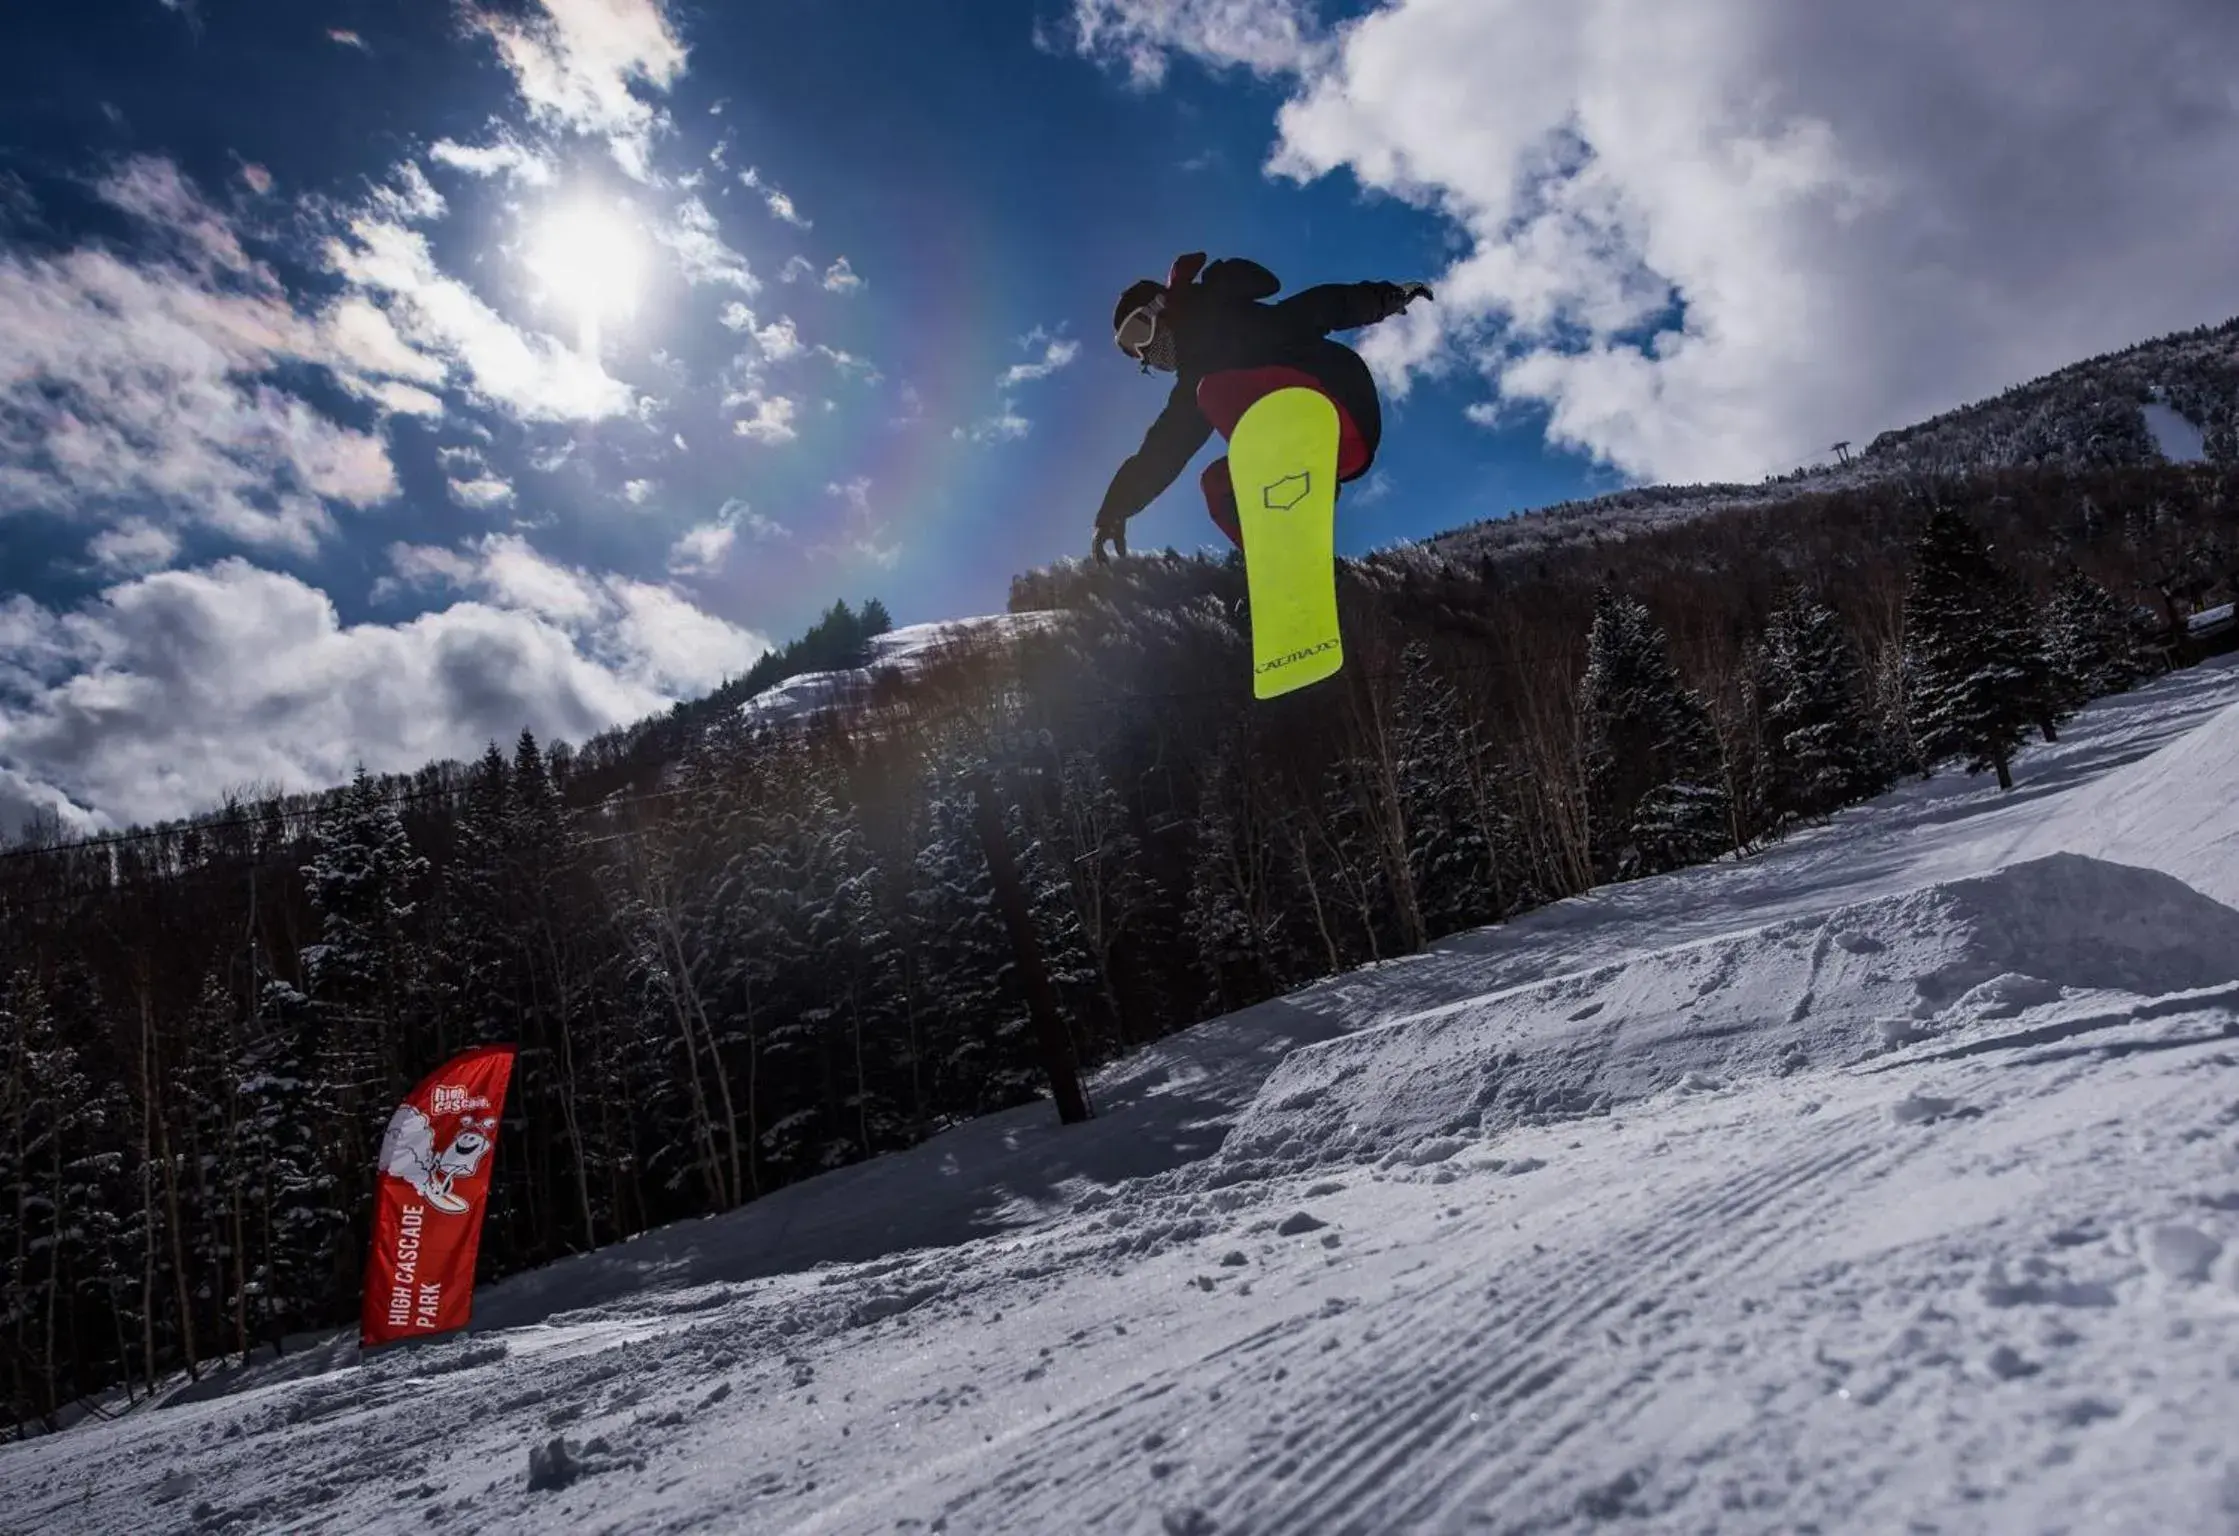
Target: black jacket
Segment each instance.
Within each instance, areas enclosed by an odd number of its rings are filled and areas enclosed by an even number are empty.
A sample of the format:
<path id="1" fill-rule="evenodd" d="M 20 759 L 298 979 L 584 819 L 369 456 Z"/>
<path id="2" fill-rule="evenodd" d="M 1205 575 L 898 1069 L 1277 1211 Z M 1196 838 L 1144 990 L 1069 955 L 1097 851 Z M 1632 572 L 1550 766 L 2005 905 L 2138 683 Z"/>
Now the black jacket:
<path id="1" fill-rule="evenodd" d="M 1301 291 L 1277 303 L 1261 303 L 1281 286 L 1272 273 L 1252 261 L 1230 258 L 1212 263 L 1198 281 L 1171 292 L 1166 311 L 1176 342 L 1177 378 L 1168 400 L 1138 449 L 1116 471 L 1096 521 L 1099 527 L 1113 527 L 1136 514 L 1172 484 L 1214 430 L 1195 401 L 1198 383 L 1211 373 L 1276 365 L 1294 366 L 1318 379 L 1356 424 L 1372 461 L 1380 436 L 1380 404 L 1369 369 L 1354 351 L 1328 338 L 1330 332 L 1364 327 L 1404 310 L 1406 296 L 1398 284 L 1378 282 L 1321 285 Z"/>

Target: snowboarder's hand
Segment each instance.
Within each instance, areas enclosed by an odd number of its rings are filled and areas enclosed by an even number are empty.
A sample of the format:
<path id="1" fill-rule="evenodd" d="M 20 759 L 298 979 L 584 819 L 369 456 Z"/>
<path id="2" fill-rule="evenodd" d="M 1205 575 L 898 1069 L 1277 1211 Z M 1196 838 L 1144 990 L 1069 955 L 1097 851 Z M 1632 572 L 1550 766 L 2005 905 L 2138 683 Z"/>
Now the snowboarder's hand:
<path id="1" fill-rule="evenodd" d="M 1426 283 L 1419 281 L 1411 281 L 1399 285 L 1401 300 L 1400 308 L 1404 309 L 1417 298 L 1435 301 L 1433 291 Z"/>
<path id="2" fill-rule="evenodd" d="M 1107 545 L 1113 547 L 1120 556 L 1124 557 L 1128 554 L 1124 521 L 1109 525 L 1100 521 L 1097 525 L 1091 552 L 1096 563 L 1101 564 L 1107 563 L 1109 556 Z"/>

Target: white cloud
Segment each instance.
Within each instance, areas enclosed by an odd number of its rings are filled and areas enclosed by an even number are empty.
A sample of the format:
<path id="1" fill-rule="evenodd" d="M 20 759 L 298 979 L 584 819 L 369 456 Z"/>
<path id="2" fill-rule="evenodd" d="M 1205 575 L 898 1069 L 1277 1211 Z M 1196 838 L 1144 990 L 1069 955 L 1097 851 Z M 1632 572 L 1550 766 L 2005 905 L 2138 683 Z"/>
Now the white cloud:
<path id="1" fill-rule="evenodd" d="M 861 376 L 866 382 L 877 383 L 884 376 L 874 363 L 846 351 L 819 343 L 814 350 L 832 363 L 836 371 L 844 377 Z"/>
<path id="2" fill-rule="evenodd" d="M 427 151 L 430 159 L 471 175 L 487 179 L 502 175 L 520 184 L 540 187 L 550 185 L 557 177 L 552 161 L 544 155 L 523 145 L 501 128 L 497 138 L 488 145 L 469 146 L 447 138 L 436 141 Z"/>
<path id="3" fill-rule="evenodd" d="M 769 642 L 702 610 L 673 588 L 639 581 L 609 579 L 609 594 L 622 610 L 613 632 L 614 665 L 628 679 L 665 697 L 702 694 L 746 670 L 771 648 Z"/>
<path id="4" fill-rule="evenodd" d="M 277 284 L 250 258 L 225 214 L 209 204 L 169 159 L 138 156 L 105 178 L 97 189 L 103 200 L 141 222 L 148 234 L 165 243 L 185 264 L 205 273 L 220 270 L 259 278 L 258 286 L 276 292 Z"/>
<path id="5" fill-rule="evenodd" d="M 459 281 L 439 271 L 424 236 L 395 223 L 364 215 L 350 222 L 350 238 L 328 242 L 327 263 L 364 293 L 385 296 L 392 334 L 412 346 L 449 360 L 464 372 L 469 388 L 526 420 L 584 420 L 619 415 L 631 408 L 631 393 L 592 358 L 541 335 L 532 339 L 513 327 Z"/>
<path id="6" fill-rule="evenodd" d="M 805 230 L 813 227 L 812 222 L 801 215 L 793 201 L 785 192 L 764 180 L 755 167 L 740 173 L 739 179 L 744 186 L 761 194 L 766 206 L 773 215 L 783 221 Z"/>
<path id="7" fill-rule="evenodd" d="M 804 350 L 793 321 L 788 317 L 781 317 L 767 325 L 756 328 L 753 332 L 756 342 L 764 356 L 772 361 L 782 361 L 798 355 Z"/>
<path id="8" fill-rule="evenodd" d="M 668 557 L 668 569 L 674 575 L 707 575 L 720 568 L 736 539 L 738 530 L 734 523 L 720 518 L 688 528 L 673 542 Z"/>
<path id="9" fill-rule="evenodd" d="M 863 560 L 890 569 L 897 565 L 903 549 L 900 540 L 892 536 L 888 523 L 875 512 L 871 496 L 872 480 L 858 476 L 843 482 L 828 482 L 825 493 L 843 502 L 845 510 L 839 535 L 815 547 L 812 555 Z"/>
<path id="10" fill-rule="evenodd" d="M 994 413 L 966 427 L 960 426 L 951 430 L 955 439 L 986 443 L 1018 440 L 1029 434 L 1031 421 L 1019 413 L 1013 401 L 1006 399 L 999 402 Z"/>
<path id="11" fill-rule="evenodd" d="M 476 577 L 480 589 L 494 601 L 563 623 L 585 623 L 598 617 L 602 607 L 597 580 L 587 573 L 547 560 L 517 534 L 498 534 L 480 541 L 481 564 Z"/>
<path id="12" fill-rule="evenodd" d="M 1071 364 L 1079 352 L 1078 340 L 1052 338 L 1038 331 L 1027 338 L 1025 344 L 1032 347 L 1038 341 L 1044 346 L 1041 357 L 1033 362 L 1014 365 L 1005 371 L 999 380 L 999 387 L 1008 389 L 1022 383 L 1040 380 Z"/>
<path id="13" fill-rule="evenodd" d="M 19 509 L 82 517 L 128 506 L 136 516 L 199 524 L 246 542 L 309 551 L 331 526 L 329 502 L 364 508 L 394 496 L 398 483 L 381 437 L 338 425 L 266 378 L 285 363 L 326 367 L 346 389 L 386 404 L 393 400 L 379 374 L 417 371 L 406 355 L 377 358 L 379 336 L 343 312 L 324 325 L 299 316 L 270 270 L 249 257 L 233 229 L 167 162 L 134 161 L 101 185 L 102 196 L 143 224 L 168 257 L 135 265 L 95 246 L 46 257 L 0 252 L 0 501 Z"/>
<path id="14" fill-rule="evenodd" d="M 798 434 L 794 424 L 797 414 L 797 402 L 784 396 L 768 396 L 757 388 L 725 397 L 725 408 L 746 408 L 750 414 L 735 421 L 732 428 L 736 434 L 768 445 L 794 440 Z"/>
<path id="15" fill-rule="evenodd" d="M 692 285 L 725 284 L 751 295 L 760 289 L 761 283 L 753 275 L 746 258 L 723 241 L 715 217 L 700 199 L 692 196 L 679 205 L 674 222 L 657 228 L 656 237 L 676 254 L 683 273 Z"/>
<path id="16" fill-rule="evenodd" d="M 828 291 L 839 293 L 852 293 L 864 287 L 864 280 L 853 271 L 846 256 L 841 256 L 824 272 L 821 285 Z"/>
<path id="17" fill-rule="evenodd" d="M 2239 10 L 2198 0 L 2147 0 L 2113 9 L 2084 0 L 1801 6 L 1770 0 L 1592 0 L 1541 8 L 1476 0 L 1389 0 L 1323 47 L 1304 31 L 1274 167 L 1301 178 L 1341 171 L 1452 220 L 1464 252 L 1436 281 L 1439 302 L 1367 333 L 1364 350 L 1394 388 L 1416 370 L 1461 365 L 1482 372 L 1505 403 L 1544 408 L 1551 437 L 1645 479 L 1749 478 L 1807 461 L 1835 439 L 1860 440 L 2087 355 L 2239 311 L 2239 204 L 2199 190 L 2239 183 Z M 1271 59 L 1205 19 L 1232 8 L 1154 0 L 1081 0 L 1081 46 L 1150 79 L 1164 50 L 1183 47 L 1216 64 Z"/>
<path id="18" fill-rule="evenodd" d="M 706 613 L 669 588 L 550 566 L 517 540 L 498 536 L 465 552 L 400 549 L 391 555 L 401 576 L 473 590 L 474 596 L 394 625 L 342 625 L 327 596 L 293 577 L 232 559 L 201 570 L 165 572 L 118 584 L 75 611 L 50 611 L 22 600 L 0 611 L 0 811 L 69 800 L 121 822 L 182 815 L 214 805 L 228 789 L 260 781 L 302 791 L 346 781 L 359 760 L 378 772 L 411 770 L 434 758 L 472 758 L 488 739 L 508 740 L 525 725 L 543 736 L 576 739 L 654 712 L 742 670 L 769 647 L 764 639 Z"/>
<path id="19" fill-rule="evenodd" d="M 543 15 L 472 12 L 475 22 L 490 36 L 536 121 L 578 133 L 604 137 L 618 164 L 639 179 L 647 179 L 651 137 L 658 120 L 655 110 L 632 91 L 635 83 L 663 92 L 685 71 L 687 53 L 670 24 L 661 0 L 536 0 Z"/>
<path id="20" fill-rule="evenodd" d="M 387 217 L 398 222 L 431 221 L 443 217 L 447 211 L 447 204 L 415 162 L 407 160 L 391 169 L 392 184 L 376 187 L 372 205 Z"/>
<path id="21" fill-rule="evenodd" d="M 338 300 L 320 319 L 325 342 L 335 355 L 369 377 L 407 380 L 423 384 L 439 384 L 447 374 L 444 364 L 403 340 L 385 311 L 362 297 L 350 296 Z"/>
<path id="22" fill-rule="evenodd" d="M 633 479 L 626 482 L 622 488 L 623 497 L 634 506 L 642 506 L 652 495 L 656 488 L 654 482 L 647 479 Z"/>
<path id="23" fill-rule="evenodd" d="M 362 36 L 353 30 L 334 28 L 329 28 L 326 35 L 334 43 L 364 51 L 369 51 L 368 46 Z"/>
<path id="24" fill-rule="evenodd" d="M 373 596 L 377 602 L 405 592 L 450 586 L 464 590 L 476 577 L 479 567 L 478 561 L 459 551 L 439 546 L 415 546 L 398 543 L 390 546 L 389 555 L 392 575 L 376 585 Z"/>
<path id="25" fill-rule="evenodd" d="M 141 518 L 128 518 L 96 536 L 88 547 L 89 554 L 103 570 L 120 573 L 142 573 L 163 568 L 176 558 L 180 547 L 179 538 L 172 531 Z"/>
<path id="26" fill-rule="evenodd" d="M 751 335 L 762 358 L 771 361 L 783 361 L 804 352 L 795 323 L 788 317 L 781 317 L 765 326 L 759 320 L 755 312 L 743 304 L 733 301 L 725 305 L 718 315 L 719 322 L 730 330 Z"/>
<path id="27" fill-rule="evenodd" d="M 787 260 L 780 273 L 781 282 L 792 283 L 806 278 L 813 279 L 816 275 L 816 267 L 804 257 L 795 254 Z"/>
<path id="28" fill-rule="evenodd" d="M 1135 85 L 1152 88 L 1163 81 L 1170 53 L 1187 53 L 1216 64 L 1243 66 L 1262 76 L 1299 71 L 1318 55 L 1321 46 L 1310 7 L 1293 0 L 1073 0 L 1071 43 L 1080 53 L 1125 70 Z M 1480 9 L 1497 9 L 1481 0 Z"/>
<path id="29" fill-rule="evenodd" d="M 451 479 L 447 482 L 450 495 L 463 506 L 479 510 L 484 510 L 512 503 L 515 495 L 514 487 L 504 479 L 493 475 L 483 475 L 470 480 Z"/>
<path id="30" fill-rule="evenodd" d="M 270 194 L 275 183 L 272 173 L 265 167 L 257 163 L 250 162 L 241 164 L 239 172 L 242 181 L 252 192 L 261 197 Z"/>

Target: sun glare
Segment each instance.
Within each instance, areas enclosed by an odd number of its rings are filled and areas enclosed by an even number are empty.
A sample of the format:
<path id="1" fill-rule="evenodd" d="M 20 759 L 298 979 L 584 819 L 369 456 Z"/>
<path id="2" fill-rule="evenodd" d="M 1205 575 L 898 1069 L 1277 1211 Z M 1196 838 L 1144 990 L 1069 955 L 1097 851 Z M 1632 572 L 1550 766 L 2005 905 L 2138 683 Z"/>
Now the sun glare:
<path id="1" fill-rule="evenodd" d="M 555 206 L 536 224 L 526 251 L 526 265 L 540 287 L 542 297 L 575 321 L 583 351 L 595 354 L 605 322 L 625 317 L 634 309 L 646 263 L 645 240 L 621 208 L 580 198 Z"/>

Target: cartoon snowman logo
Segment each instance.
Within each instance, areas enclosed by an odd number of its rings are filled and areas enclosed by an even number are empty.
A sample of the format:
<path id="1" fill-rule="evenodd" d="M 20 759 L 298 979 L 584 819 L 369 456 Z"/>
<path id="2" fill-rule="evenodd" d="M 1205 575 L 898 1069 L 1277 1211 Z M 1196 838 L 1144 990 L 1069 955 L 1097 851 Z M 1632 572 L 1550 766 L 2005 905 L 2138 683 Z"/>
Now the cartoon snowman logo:
<path id="1" fill-rule="evenodd" d="M 456 1181 L 474 1176 L 492 1145 L 488 1132 L 495 1127 L 490 1117 L 464 1116 L 455 1135 L 440 1150 L 435 1144 L 435 1130 L 427 1116 L 414 1106 L 406 1103 L 395 1111 L 384 1135 L 379 1162 L 383 1171 L 410 1184 L 435 1209 L 455 1215 L 469 1210 L 469 1203 L 452 1188 Z"/>

